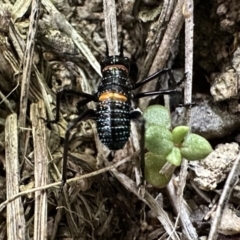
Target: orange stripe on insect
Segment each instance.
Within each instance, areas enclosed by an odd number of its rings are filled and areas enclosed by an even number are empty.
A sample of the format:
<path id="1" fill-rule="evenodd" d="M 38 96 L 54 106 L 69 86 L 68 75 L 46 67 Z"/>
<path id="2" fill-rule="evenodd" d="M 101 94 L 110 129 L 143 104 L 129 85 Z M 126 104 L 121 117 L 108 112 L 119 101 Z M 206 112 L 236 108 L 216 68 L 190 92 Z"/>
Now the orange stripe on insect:
<path id="1" fill-rule="evenodd" d="M 120 69 L 125 71 L 128 72 L 128 70 L 124 65 L 116 64 L 115 65 L 111 65 L 107 66 L 102 70 L 103 72 L 107 70 Z"/>
<path id="2" fill-rule="evenodd" d="M 108 99 L 114 100 L 118 100 L 124 102 L 128 101 L 127 100 L 127 97 L 120 93 L 114 92 L 105 92 L 101 94 L 99 98 L 99 101 L 110 100 Z"/>

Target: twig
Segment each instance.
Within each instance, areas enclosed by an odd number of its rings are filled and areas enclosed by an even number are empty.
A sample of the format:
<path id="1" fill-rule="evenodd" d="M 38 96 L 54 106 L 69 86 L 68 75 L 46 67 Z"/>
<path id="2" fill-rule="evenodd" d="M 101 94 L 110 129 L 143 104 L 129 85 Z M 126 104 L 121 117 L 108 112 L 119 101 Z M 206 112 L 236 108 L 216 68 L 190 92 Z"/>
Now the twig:
<path id="1" fill-rule="evenodd" d="M 20 176 L 19 169 L 18 142 L 17 116 L 16 114 L 10 114 L 6 120 L 5 136 L 6 146 L 5 153 L 6 151 L 6 178 L 7 198 L 9 199 L 19 194 L 19 182 Z M 7 239 L 12 240 L 18 240 L 16 239 L 25 240 L 25 223 L 24 212 L 22 202 L 20 198 L 11 202 L 7 207 Z"/>
<path id="2" fill-rule="evenodd" d="M 191 107 L 192 99 L 192 91 L 193 63 L 193 45 L 194 25 L 194 5 L 193 0 L 185 0 L 185 2 L 183 6 L 183 14 L 185 17 L 185 70 L 186 76 L 184 90 L 184 104 L 189 104 Z M 191 125 L 190 112 L 191 108 L 189 108 L 189 110 L 186 121 L 189 125 L 190 126 Z"/>
<path id="3" fill-rule="evenodd" d="M 185 82 L 184 95 L 184 104 L 189 104 L 189 107 L 187 107 L 186 116 L 186 125 L 191 126 L 191 121 L 190 117 L 191 113 L 192 91 L 192 81 L 193 59 L 193 29 L 194 25 L 193 21 L 194 15 L 193 17 L 194 12 L 193 11 L 194 5 L 193 0 L 185 0 L 182 10 L 185 17 L 185 72 L 187 73 Z M 179 186 L 178 193 L 177 192 L 178 198 L 178 203 L 180 207 L 180 219 L 188 239 L 198 239 L 197 233 L 191 222 L 186 224 L 185 216 L 181 213 L 183 213 L 183 191 L 185 187 L 187 174 L 188 163 L 184 158 L 181 165 Z M 194 236 L 189 235 L 194 232 Z"/>
<path id="4" fill-rule="evenodd" d="M 110 56 L 113 55 L 118 55 L 118 45 L 117 28 L 116 9 L 115 0 L 105 0 L 103 1 L 104 11 L 104 15 L 105 29 L 106 39 Z"/>
<path id="5" fill-rule="evenodd" d="M 46 119 L 46 116 L 44 102 L 41 101 L 37 104 L 31 104 L 31 110 L 30 115 L 32 123 L 32 129 L 34 149 L 34 166 L 35 188 L 47 185 L 48 172 L 47 170 L 48 164 L 48 157 L 46 139 L 46 129 L 44 122 L 38 117 L 41 116 Z M 47 195 L 46 191 L 35 191 L 35 203 L 34 212 L 35 210 L 34 219 L 34 240 L 43 240 L 47 238 Z"/>
<path id="6" fill-rule="evenodd" d="M 188 104 L 192 102 L 192 81 L 193 59 L 193 6 L 193 1 L 191 0 L 185 0 L 184 6 L 183 9 L 185 11 L 189 14 L 187 18 L 185 20 L 185 69 L 186 75 L 184 93 L 184 104 Z M 185 189 L 187 170 L 187 162 L 188 161 L 184 160 L 181 166 L 180 179 L 180 184 L 181 188 L 179 190 L 178 195 L 182 197 L 183 191 L 184 187 Z M 191 121 L 190 116 L 191 106 L 189 106 L 187 113 L 186 120 L 186 124 L 191 127 Z"/>
<path id="7" fill-rule="evenodd" d="M 225 206 L 229 200 L 233 188 L 238 180 L 239 171 L 240 165 L 240 153 L 239 153 L 232 167 L 225 184 L 220 198 L 218 204 L 217 208 L 211 227 L 209 235 L 208 240 L 216 240 L 218 236 L 217 232 L 220 220 Z"/>
<path id="8" fill-rule="evenodd" d="M 190 183 L 192 187 L 201 198 L 206 201 L 206 203 L 210 204 L 211 203 L 211 199 L 210 198 L 205 191 L 201 190 L 194 181 L 191 181 Z"/>

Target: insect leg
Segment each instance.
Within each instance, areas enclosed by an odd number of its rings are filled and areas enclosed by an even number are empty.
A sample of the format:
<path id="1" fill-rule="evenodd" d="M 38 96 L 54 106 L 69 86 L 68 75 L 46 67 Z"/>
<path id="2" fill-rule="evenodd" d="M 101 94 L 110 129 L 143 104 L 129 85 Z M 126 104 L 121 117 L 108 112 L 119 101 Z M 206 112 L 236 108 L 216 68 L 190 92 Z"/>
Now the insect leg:
<path id="1" fill-rule="evenodd" d="M 140 145 L 140 165 L 139 163 L 141 170 L 141 180 L 140 185 L 144 185 L 144 173 L 145 163 L 144 156 L 145 138 L 145 121 L 140 111 L 135 110 L 131 112 L 130 115 L 131 120 L 137 121 L 140 126 L 140 132 L 141 136 Z"/>
<path id="2" fill-rule="evenodd" d="M 60 101 L 63 96 L 70 95 L 84 97 L 84 104 L 86 104 L 91 101 L 96 101 L 96 95 L 93 95 L 82 92 L 74 91 L 76 90 L 66 89 L 62 89 L 61 91 L 57 92 L 56 99 L 56 115 L 54 120 L 48 121 L 46 122 L 51 123 L 57 123 L 59 121 L 60 115 Z"/>
<path id="3" fill-rule="evenodd" d="M 71 130 L 76 127 L 77 124 L 81 121 L 85 119 L 94 118 L 96 113 L 95 110 L 91 109 L 89 109 L 85 111 L 76 118 L 70 122 L 67 128 L 65 135 L 64 146 L 63 159 L 62 176 L 62 182 L 60 191 L 60 193 L 63 187 L 66 182 L 67 163 L 68 149 L 69 139 Z"/>
<path id="4" fill-rule="evenodd" d="M 163 68 L 165 69 L 162 69 L 149 76 L 141 81 L 136 83 L 133 88 L 134 89 L 136 89 L 141 86 L 155 79 L 161 75 L 165 73 L 168 73 L 170 78 L 171 83 L 174 85 L 176 85 L 176 82 L 172 73 L 172 70 L 168 68 Z"/>
<path id="5" fill-rule="evenodd" d="M 146 92 L 138 93 L 134 95 L 133 99 L 138 99 L 144 97 L 158 95 L 166 95 L 166 94 L 168 95 L 176 93 L 180 92 L 179 91 L 175 89 L 166 89 L 168 90 L 164 90 L 154 91 Z"/>

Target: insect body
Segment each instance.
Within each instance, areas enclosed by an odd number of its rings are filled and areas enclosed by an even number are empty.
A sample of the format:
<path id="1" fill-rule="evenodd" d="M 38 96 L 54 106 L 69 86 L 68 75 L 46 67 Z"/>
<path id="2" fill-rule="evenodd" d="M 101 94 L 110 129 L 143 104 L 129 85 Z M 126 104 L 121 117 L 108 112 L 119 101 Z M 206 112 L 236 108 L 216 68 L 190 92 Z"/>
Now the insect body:
<path id="1" fill-rule="evenodd" d="M 63 95 L 76 95 L 84 98 L 77 103 L 78 117 L 70 122 L 65 135 L 63 161 L 63 166 L 62 179 L 63 185 L 66 181 L 66 171 L 69 139 L 71 130 L 81 121 L 87 119 L 95 119 L 97 123 L 97 129 L 100 141 L 104 144 L 111 150 L 115 150 L 122 149 L 128 140 L 130 133 L 130 121 L 133 119 L 140 119 L 141 125 L 142 142 L 141 145 L 141 156 L 143 159 L 144 137 L 144 121 L 139 111 L 134 110 L 131 106 L 132 100 L 138 99 L 143 97 L 176 93 L 177 89 L 170 89 L 133 94 L 133 90 L 156 78 L 160 75 L 167 72 L 169 75 L 172 82 L 175 82 L 170 69 L 163 69 L 155 73 L 143 80 L 131 85 L 129 77 L 130 62 L 128 58 L 123 56 L 123 50 L 119 55 L 111 56 L 106 56 L 101 62 L 101 68 L 103 77 L 96 93 L 92 95 L 87 93 L 64 89 L 57 93 L 56 106 L 56 119 L 48 122 L 53 123 L 57 123 L 59 120 L 60 106 L 60 100 Z M 91 101 L 97 102 L 97 110 L 89 109 L 83 112 L 81 107 Z"/>
<path id="2" fill-rule="evenodd" d="M 131 93 L 132 87 L 130 83 L 128 75 L 129 69 L 129 59 L 122 56 L 112 56 L 106 58 L 102 60 L 101 64 L 103 77 L 98 89 L 97 98 L 98 96 L 98 102 L 96 114 L 97 120 L 97 127 L 99 138 L 103 144 L 104 144 L 111 150 L 115 150 L 122 149 L 127 141 L 130 135 L 130 127 L 131 97 Z"/>

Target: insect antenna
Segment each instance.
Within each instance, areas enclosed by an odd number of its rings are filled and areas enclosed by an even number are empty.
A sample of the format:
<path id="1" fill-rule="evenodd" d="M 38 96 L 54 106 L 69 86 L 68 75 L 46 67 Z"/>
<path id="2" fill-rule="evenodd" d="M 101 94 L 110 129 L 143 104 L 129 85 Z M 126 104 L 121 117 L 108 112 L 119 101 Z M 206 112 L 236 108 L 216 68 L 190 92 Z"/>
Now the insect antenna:
<path id="1" fill-rule="evenodd" d="M 108 46 L 106 41 L 105 40 L 106 50 L 106 56 L 109 57 L 109 51 Z"/>
<path id="2" fill-rule="evenodd" d="M 118 56 L 123 57 L 123 44 L 124 38 L 122 33 L 122 37 L 121 35 L 122 39 L 120 45 L 120 50 L 119 48 L 120 52 L 120 55 Z"/>

